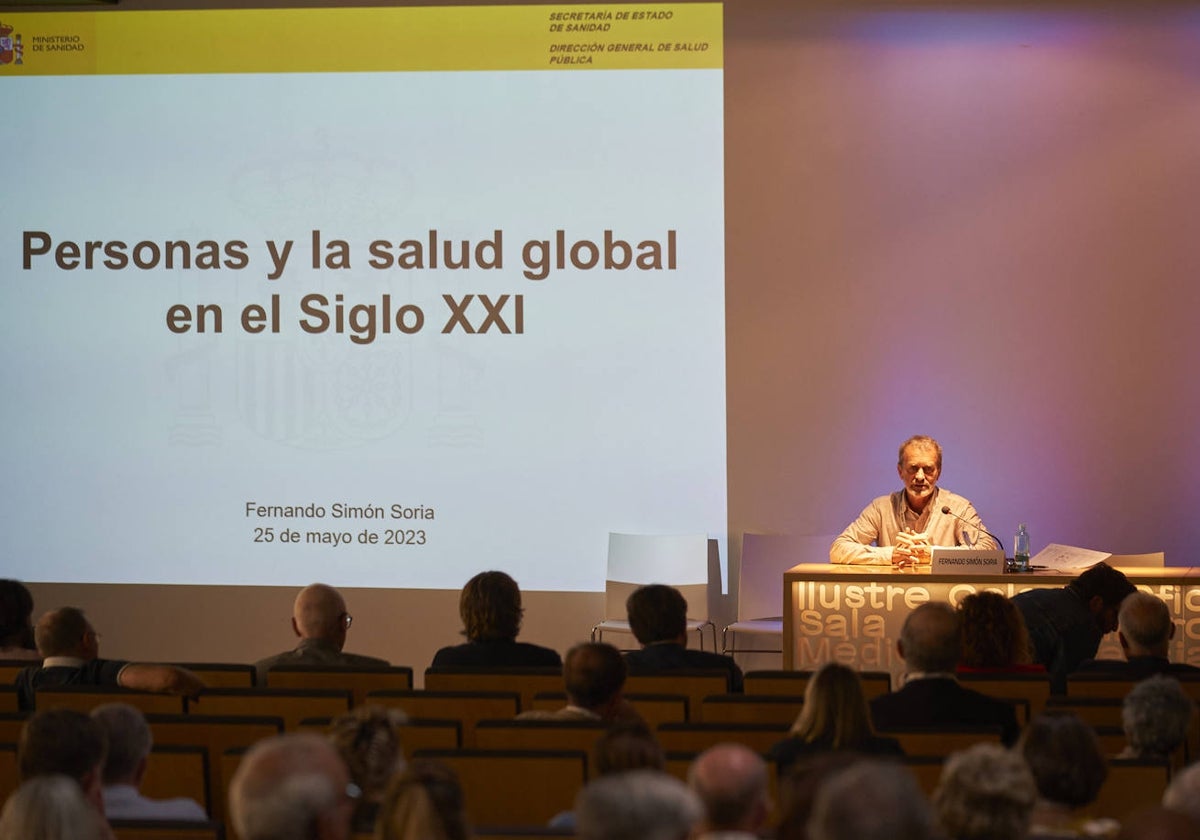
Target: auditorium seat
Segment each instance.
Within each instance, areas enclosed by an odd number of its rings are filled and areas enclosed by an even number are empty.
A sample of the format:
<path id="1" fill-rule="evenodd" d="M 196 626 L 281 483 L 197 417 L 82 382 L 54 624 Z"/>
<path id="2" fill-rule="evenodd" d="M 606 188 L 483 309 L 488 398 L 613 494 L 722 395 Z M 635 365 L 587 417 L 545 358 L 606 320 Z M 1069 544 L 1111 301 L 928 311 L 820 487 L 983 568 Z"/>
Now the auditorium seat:
<path id="1" fill-rule="evenodd" d="M 30 713 L 20 712 L 6 712 L 0 714 L 0 742 L 16 743 L 19 739 L 21 731 Z"/>
<path id="2" fill-rule="evenodd" d="M 677 694 L 636 694 L 624 693 L 624 697 L 653 731 L 660 723 L 671 722 L 686 722 L 688 718 L 689 702 L 687 695 Z M 540 692 L 534 696 L 532 708 L 536 710 L 551 711 L 560 709 L 567 705 L 566 692 Z"/>
<path id="3" fill-rule="evenodd" d="M 1067 697 L 1105 697 L 1123 699 L 1138 681 L 1097 672 L 1083 672 L 1067 675 Z M 1168 674 L 1178 680 L 1187 694 L 1200 704 L 1200 674 L 1194 673 Z"/>
<path id="4" fill-rule="evenodd" d="M 541 840 L 545 838 L 566 837 L 575 837 L 574 830 L 541 826 L 473 826 L 473 837 L 480 840 Z"/>
<path id="5" fill-rule="evenodd" d="M 351 704 L 351 691 L 347 689 L 218 688 L 205 690 L 198 699 L 189 703 L 189 713 L 223 716 L 235 715 L 254 716 L 270 716 L 282 718 L 286 730 L 294 729 L 303 718 L 324 716 L 333 717 L 349 711 Z"/>
<path id="6" fill-rule="evenodd" d="M 590 755 L 597 740 L 609 727 L 603 721 L 553 720 L 530 720 L 494 719 L 479 721 L 475 728 L 476 746 L 480 749 L 507 750 L 534 749 L 541 750 L 582 750 Z"/>
<path id="7" fill-rule="evenodd" d="M 773 745 L 787 736 L 788 726 L 779 724 L 729 723 L 701 723 L 668 723 L 660 725 L 656 732 L 660 744 L 665 752 L 682 752 L 699 753 L 719 743 L 732 742 L 743 744 L 755 752 L 764 753 Z"/>
<path id="8" fill-rule="evenodd" d="M 677 670 L 654 675 L 629 676 L 624 687 L 625 694 L 682 694 L 688 697 L 689 720 L 698 721 L 702 702 L 705 697 L 729 692 L 729 676 L 725 670 L 703 670 Z"/>
<path id="9" fill-rule="evenodd" d="M 450 719 L 459 721 L 462 727 L 462 744 L 464 748 L 475 747 L 475 725 L 479 720 L 512 718 L 518 713 L 520 698 L 518 692 L 481 692 L 413 690 L 409 691 L 376 691 L 368 695 L 367 702 L 404 710 L 412 718 Z"/>
<path id="10" fill-rule="evenodd" d="M 900 744 L 906 754 L 912 756 L 925 756 L 944 757 L 980 742 L 1001 743 L 1001 726 L 949 726 L 897 728 L 877 731 L 880 736 L 895 738 Z"/>
<path id="11" fill-rule="evenodd" d="M 581 750 L 542 751 L 538 750 L 497 750 L 465 749 L 461 750 L 423 750 L 417 752 L 416 757 L 435 759 L 448 765 L 457 773 L 464 792 L 466 810 L 472 822 L 481 825 L 545 825 L 555 814 L 572 809 L 575 797 L 587 780 L 587 753 Z"/>
<path id="12" fill-rule="evenodd" d="M 1051 694 L 1051 687 L 1049 673 L 961 673 L 957 675 L 959 682 L 963 686 L 994 698 L 1005 699 L 1019 699 L 1028 702 L 1029 717 L 1035 716 L 1043 711 Z"/>
<path id="13" fill-rule="evenodd" d="M 789 697 L 782 695 L 751 695 L 728 694 L 711 696 L 704 699 L 701 706 L 700 720 L 706 723 L 758 723 L 783 725 L 789 727 L 795 721 L 803 704 L 803 697 Z"/>
<path id="14" fill-rule="evenodd" d="M 1112 697 L 1077 697 L 1068 695 L 1049 697 L 1046 707 L 1047 711 L 1073 713 L 1093 727 L 1101 726 L 1122 727 L 1122 698 Z"/>
<path id="15" fill-rule="evenodd" d="M 945 759 L 941 756 L 919 755 L 903 756 L 901 761 L 912 773 L 922 791 L 927 797 L 931 797 L 939 782 Z"/>
<path id="16" fill-rule="evenodd" d="M 217 820 L 204 823 L 172 821 L 109 820 L 116 840 L 225 840 L 226 836 L 223 824 Z"/>
<path id="17" fill-rule="evenodd" d="M 14 713 L 19 711 L 18 697 L 17 692 L 15 687 L 10 685 L 0 685 L 0 713 Z"/>
<path id="18" fill-rule="evenodd" d="M 177 797 L 186 797 L 197 802 L 212 816 L 211 776 L 208 750 L 202 745 L 168 745 L 155 743 L 152 748 L 140 790 L 143 795 L 153 799 L 165 799 Z"/>
<path id="19" fill-rule="evenodd" d="M 125 702 L 138 708 L 145 714 L 181 714 L 187 711 L 187 700 L 182 696 L 135 691 L 122 688 L 105 688 L 93 686 L 63 686 L 40 689 L 35 692 L 34 701 L 36 710 L 59 708 L 73 709 L 85 713 L 102 704 L 117 702 Z"/>
<path id="20" fill-rule="evenodd" d="M 1170 779 L 1170 765 L 1166 759 L 1110 759 L 1107 777 L 1095 802 L 1086 808 L 1088 814 L 1095 817 L 1108 817 L 1119 821 L 1131 814 L 1150 805 L 1159 803 Z"/>
<path id="21" fill-rule="evenodd" d="M 298 665 L 281 665 L 270 668 L 266 676 L 267 688 L 308 689 L 347 689 L 351 692 L 353 705 L 358 706 L 365 704 L 368 693 L 380 690 L 411 690 L 413 686 L 413 672 L 410 666 L 395 666 L 387 668 L 372 668 L 350 667 L 328 668 Z"/>
<path id="22" fill-rule="evenodd" d="M 208 686 L 214 688 L 247 688 L 255 686 L 255 667 L 251 664 L 237 663 L 189 662 L 171 663 L 196 673 Z"/>
<path id="23" fill-rule="evenodd" d="M 563 691 L 563 676 L 561 668 L 477 668 L 469 667 L 455 668 L 439 667 L 426 669 L 424 676 L 424 686 L 425 690 L 487 692 L 492 691 L 517 692 L 520 696 L 520 711 L 533 709 L 534 696 L 541 692 Z"/>
<path id="24" fill-rule="evenodd" d="M 40 664 L 39 660 L 20 660 L 0 659 L 0 685 L 12 685 L 20 671 L 27 667 Z"/>
<path id="25" fill-rule="evenodd" d="M 0 742 L 0 803 L 7 800 L 8 796 L 19 786 L 20 781 L 17 756 L 17 743 Z"/>
<path id="26" fill-rule="evenodd" d="M 802 697 L 814 670 L 754 670 L 746 673 L 744 679 L 744 693 L 752 695 L 772 694 Z M 860 671 L 859 676 L 868 701 L 889 692 L 891 687 L 891 676 L 890 672 L 874 671 Z"/>
<path id="27" fill-rule="evenodd" d="M 412 752 L 418 749 L 456 749 L 462 747 L 462 725 L 460 721 L 451 719 L 410 719 L 396 725 L 400 735 L 402 748 L 406 756 L 411 756 Z M 333 720 L 328 717 L 303 719 L 298 726 L 298 731 L 310 731 L 323 735 L 328 734 Z"/>

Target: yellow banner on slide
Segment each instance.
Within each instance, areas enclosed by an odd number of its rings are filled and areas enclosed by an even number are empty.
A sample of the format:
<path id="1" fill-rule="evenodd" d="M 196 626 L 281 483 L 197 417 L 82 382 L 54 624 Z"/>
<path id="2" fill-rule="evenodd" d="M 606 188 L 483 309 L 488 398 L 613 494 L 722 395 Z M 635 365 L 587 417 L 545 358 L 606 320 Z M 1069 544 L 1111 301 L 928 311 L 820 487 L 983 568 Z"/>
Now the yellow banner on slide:
<path id="1" fill-rule="evenodd" d="M 720 69 L 723 65 L 722 3 L 718 3 L 638 4 L 386 8 L 238 9 L 29 13 L 0 13 L 0 79 L 13 75 L 102 75 L 230 73 L 629 69 Z"/>

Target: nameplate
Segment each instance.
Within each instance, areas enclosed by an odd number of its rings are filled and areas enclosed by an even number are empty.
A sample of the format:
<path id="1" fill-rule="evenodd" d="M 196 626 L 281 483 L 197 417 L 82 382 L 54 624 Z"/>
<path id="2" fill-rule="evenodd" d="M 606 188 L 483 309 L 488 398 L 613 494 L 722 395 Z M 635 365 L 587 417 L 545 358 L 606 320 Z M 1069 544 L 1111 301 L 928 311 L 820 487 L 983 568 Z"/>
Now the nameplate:
<path id="1" fill-rule="evenodd" d="M 984 550 L 955 547 L 933 547 L 931 553 L 931 572 L 936 573 L 973 574 L 988 575 L 1003 574 L 1005 569 L 1004 551 L 998 549 Z"/>

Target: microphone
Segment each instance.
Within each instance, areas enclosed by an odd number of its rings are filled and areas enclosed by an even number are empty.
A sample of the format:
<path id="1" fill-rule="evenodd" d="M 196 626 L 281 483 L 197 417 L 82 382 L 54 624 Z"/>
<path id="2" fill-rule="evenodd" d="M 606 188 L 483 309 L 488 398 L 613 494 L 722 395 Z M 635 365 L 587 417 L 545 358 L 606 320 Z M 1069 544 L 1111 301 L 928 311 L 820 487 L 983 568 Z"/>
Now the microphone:
<path id="1" fill-rule="evenodd" d="M 944 505 L 941 509 L 942 514 L 951 516 L 978 532 L 982 532 L 993 538 L 997 543 L 1002 551 L 1005 550 L 1002 542 L 999 537 L 982 527 L 952 512 L 948 505 Z"/>

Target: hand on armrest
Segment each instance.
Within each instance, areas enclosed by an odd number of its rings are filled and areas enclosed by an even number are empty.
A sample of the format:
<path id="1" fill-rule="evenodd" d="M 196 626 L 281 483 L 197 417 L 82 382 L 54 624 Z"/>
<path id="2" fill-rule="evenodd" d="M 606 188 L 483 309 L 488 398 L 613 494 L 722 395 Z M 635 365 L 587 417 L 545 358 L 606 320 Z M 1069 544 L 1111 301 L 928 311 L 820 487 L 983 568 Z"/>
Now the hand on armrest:
<path id="1" fill-rule="evenodd" d="M 117 681 L 122 687 L 149 692 L 183 695 L 194 699 L 206 687 L 204 682 L 193 672 L 171 665 L 131 663 L 121 670 Z"/>

